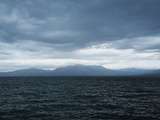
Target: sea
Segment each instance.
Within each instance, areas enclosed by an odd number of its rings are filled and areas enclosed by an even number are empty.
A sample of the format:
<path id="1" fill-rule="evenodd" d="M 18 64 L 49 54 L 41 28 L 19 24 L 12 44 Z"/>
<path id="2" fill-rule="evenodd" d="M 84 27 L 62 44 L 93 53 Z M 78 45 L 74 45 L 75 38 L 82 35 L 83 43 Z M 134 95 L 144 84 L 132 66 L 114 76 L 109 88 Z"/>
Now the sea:
<path id="1" fill-rule="evenodd" d="M 160 120 L 160 78 L 152 77 L 0 77 L 0 120 Z"/>

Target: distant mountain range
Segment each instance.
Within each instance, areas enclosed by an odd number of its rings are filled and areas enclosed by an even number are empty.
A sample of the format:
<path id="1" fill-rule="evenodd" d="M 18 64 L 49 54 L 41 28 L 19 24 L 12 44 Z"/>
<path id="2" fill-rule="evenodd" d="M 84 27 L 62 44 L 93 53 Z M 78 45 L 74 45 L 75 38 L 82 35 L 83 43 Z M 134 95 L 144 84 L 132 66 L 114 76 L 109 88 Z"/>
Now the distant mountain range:
<path id="1" fill-rule="evenodd" d="M 160 70 L 153 70 L 135 69 L 125 69 L 115 70 L 107 69 L 101 66 L 81 65 L 73 65 L 71 66 L 61 67 L 54 70 L 50 70 L 32 69 L 26 69 L 20 70 L 9 72 L 0 72 L 0 76 L 132 76 L 147 75 L 160 76 Z"/>

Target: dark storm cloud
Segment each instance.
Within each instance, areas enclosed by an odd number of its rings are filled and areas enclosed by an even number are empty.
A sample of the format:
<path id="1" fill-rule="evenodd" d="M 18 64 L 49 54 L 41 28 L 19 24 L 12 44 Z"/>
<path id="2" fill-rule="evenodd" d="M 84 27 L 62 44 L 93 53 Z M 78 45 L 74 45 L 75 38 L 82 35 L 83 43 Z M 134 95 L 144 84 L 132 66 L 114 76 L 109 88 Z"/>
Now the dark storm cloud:
<path id="1" fill-rule="evenodd" d="M 125 0 L 63 0 L 5 0 L 1 0 L 0 3 L 1 10 L 0 14 L 1 40 L 8 42 L 13 42 L 17 40 L 28 40 L 48 42 L 53 44 L 64 44 L 69 45 L 68 48 L 72 48 L 71 45 L 78 47 L 81 47 L 85 45 L 104 42 L 109 41 L 122 39 L 127 38 L 150 36 L 158 35 L 160 31 L 160 17 L 159 13 L 160 9 L 160 0 L 131 0 L 133 1 Z"/>

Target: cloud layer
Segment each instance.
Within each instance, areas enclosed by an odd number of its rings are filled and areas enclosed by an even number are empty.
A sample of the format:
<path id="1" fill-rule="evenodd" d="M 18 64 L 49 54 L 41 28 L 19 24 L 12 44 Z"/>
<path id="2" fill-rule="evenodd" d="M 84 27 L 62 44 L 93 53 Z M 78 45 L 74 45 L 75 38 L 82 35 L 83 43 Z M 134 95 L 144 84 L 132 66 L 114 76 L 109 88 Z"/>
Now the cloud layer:
<path id="1" fill-rule="evenodd" d="M 0 15 L 0 61 L 1 71 L 5 71 L 24 68 L 33 67 L 48 69 L 56 68 L 56 67 L 73 64 L 96 64 L 115 69 L 132 67 L 143 68 L 160 68 L 160 22 L 159 10 L 160 0 L 136 0 L 132 1 L 124 0 L 71 0 L 28 0 L 24 1 L 20 0 L 0 0 L 0 7 L 1 8 Z"/>

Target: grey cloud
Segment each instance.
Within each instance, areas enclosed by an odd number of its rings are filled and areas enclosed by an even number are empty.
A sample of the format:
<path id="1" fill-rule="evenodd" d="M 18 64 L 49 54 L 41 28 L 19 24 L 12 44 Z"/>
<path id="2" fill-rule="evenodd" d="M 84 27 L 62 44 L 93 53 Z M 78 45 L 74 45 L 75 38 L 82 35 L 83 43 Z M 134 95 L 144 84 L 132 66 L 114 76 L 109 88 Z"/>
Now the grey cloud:
<path id="1" fill-rule="evenodd" d="M 64 44 L 68 42 L 72 42 L 72 44 L 77 46 L 77 48 L 86 45 L 86 44 L 103 42 L 117 40 L 127 38 L 156 35 L 159 34 L 160 28 L 160 24 L 159 23 L 160 19 L 159 14 L 159 10 L 160 0 L 136 0 L 132 1 L 124 0 L 87 0 L 89 1 L 81 0 L 28 0 L 24 1 L 18 0 L 1 0 L 2 13 L 1 17 L 5 18 L 6 23 L 8 18 L 8 23 L 0 24 L 2 28 L 6 34 L 3 39 L 7 41 L 29 39 L 34 41 L 38 41 L 49 42 L 54 44 L 57 43 Z M 54 35 L 59 32 L 63 34 Z"/>
<path id="2" fill-rule="evenodd" d="M 103 43 L 111 45 L 111 47 L 120 51 L 133 49 L 135 51 L 141 53 L 150 54 L 150 51 L 155 57 L 156 55 L 156 60 L 160 58 L 158 57 L 160 49 L 160 18 L 159 14 L 160 8 L 160 0 L 134 0 L 130 1 L 128 0 L 0 0 L 0 58 L 6 60 L 13 58 L 17 59 L 22 57 L 31 58 L 31 57 L 44 59 L 45 58 L 50 58 L 55 59 L 64 58 L 78 59 L 82 58 L 88 60 L 87 56 L 76 55 L 74 52 L 82 49 L 89 48 L 94 45 L 104 44 Z M 107 54 L 97 54 L 99 61 L 108 57 L 114 58 L 112 52 Z M 91 55 L 92 59 L 96 60 L 95 56 Z M 120 55 L 124 52 L 120 52 Z M 113 60 L 108 62 L 113 62 Z"/>
<path id="3" fill-rule="evenodd" d="M 145 36 L 147 37 L 143 37 L 127 38 L 115 41 L 109 42 L 107 43 L 110 43 L 112 46 L 113 47 L 121 49 L 134 49 L 138 51 L 160 51 L 160 36 Z"/>

